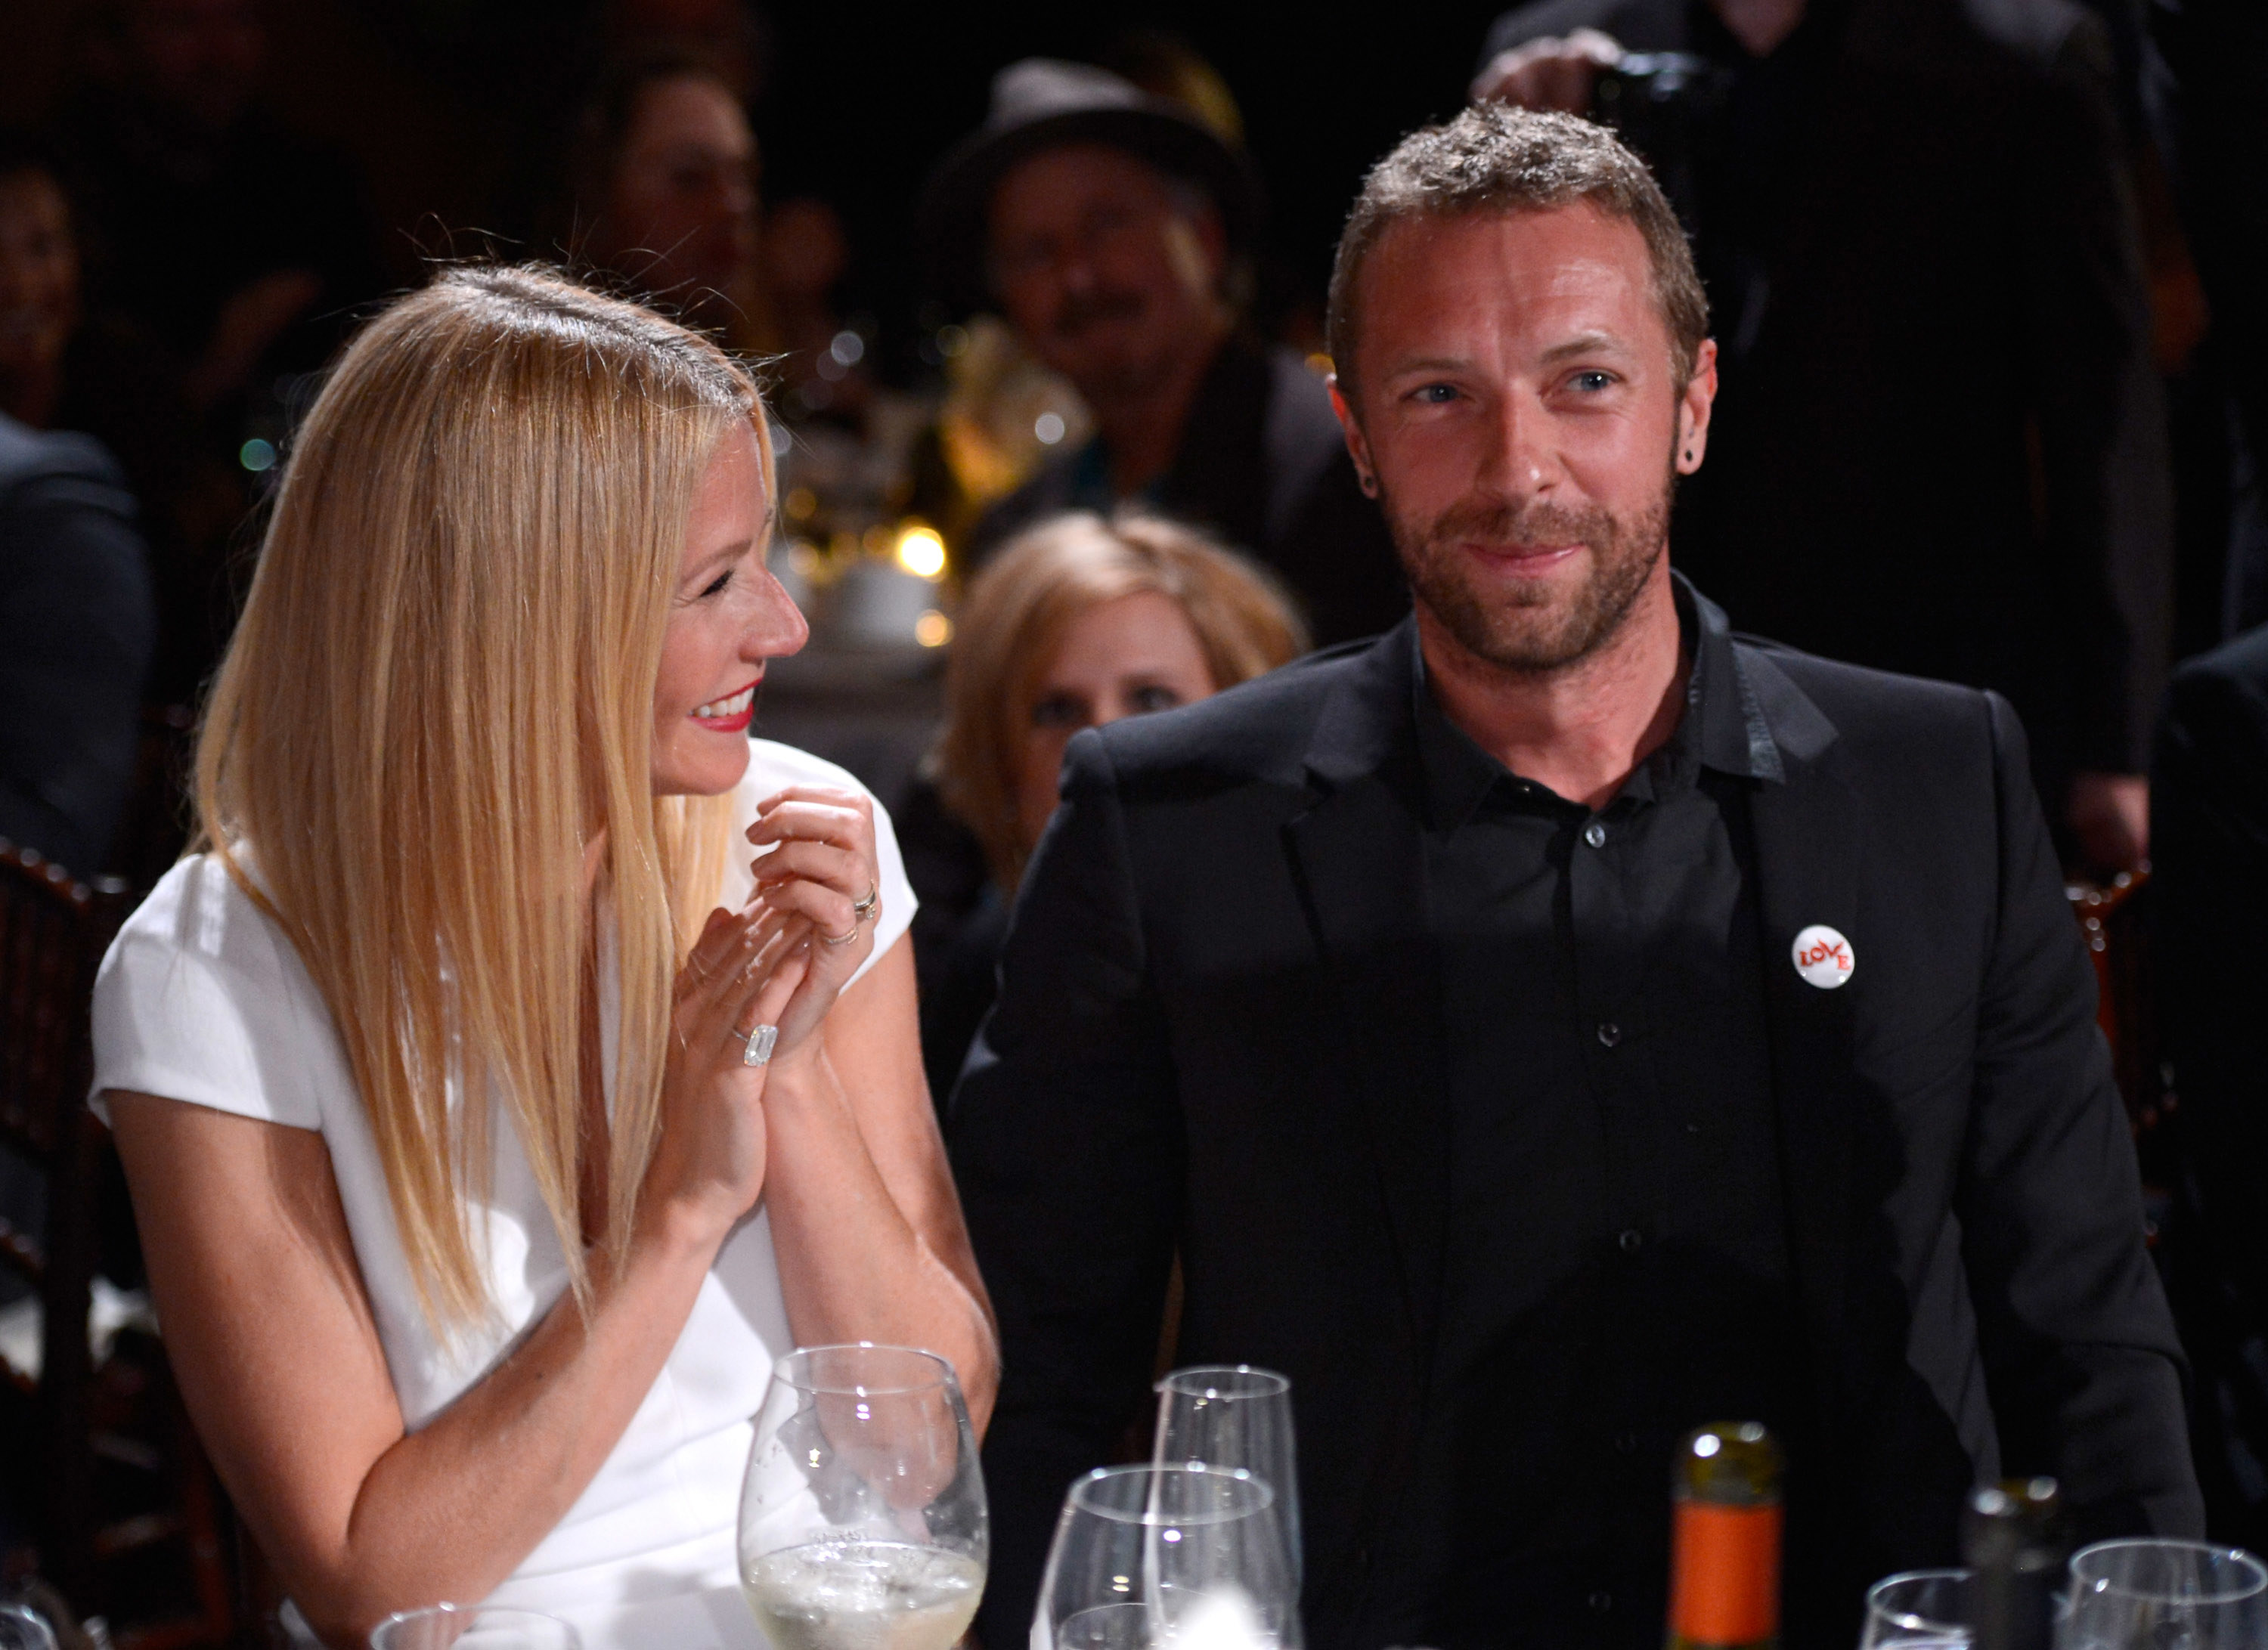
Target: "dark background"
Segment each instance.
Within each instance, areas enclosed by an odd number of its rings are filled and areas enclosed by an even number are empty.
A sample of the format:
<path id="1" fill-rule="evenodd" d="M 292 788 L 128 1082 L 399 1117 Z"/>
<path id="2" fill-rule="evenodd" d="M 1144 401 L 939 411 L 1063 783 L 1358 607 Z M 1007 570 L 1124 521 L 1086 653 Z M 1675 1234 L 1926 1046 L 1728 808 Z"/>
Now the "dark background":
<path id="1" fill-rule="evenodd" d="M 1142 26 L 1176 32 L 1216 64 L 1236 98 L 1272 204 L 1270 249 L 1281 282 L 1319 295 L 1338 227 L 1364 169 L 1408 129 L 1459 108 L 1495 3 L 1409 6 L 1382 26 L 1327 28 L 1318 12 L 1221 5 L 895 7 L 799 0 L 752 12 L 765 70 L 752 110 L 763 150 L 763 195 L 818 195 L 843 210 L 855 239 L 848 306 L 873 309 L 894 345 L 905 338 L 921 294 L 909 221 L 923 176 L 946 147 L 982 122 L 993 72 L 1025 55 L 1092 57 L 1118 31 Z M 367 173 L 394 278 L 411 283 L 423 256 L 479 250 L 475 231 L 516 231 L 515 193 L 555 155 L 578 75 L 594 48 L 593 7 L 564 0 L 291 0 L 267 7 L 269 42 L 264 102 L 292 127 L 347 150 Z M 40 119 L 68 86 L 87 0 L 29 0 L 0 7 L 0 117 L 14 123 Z"/>

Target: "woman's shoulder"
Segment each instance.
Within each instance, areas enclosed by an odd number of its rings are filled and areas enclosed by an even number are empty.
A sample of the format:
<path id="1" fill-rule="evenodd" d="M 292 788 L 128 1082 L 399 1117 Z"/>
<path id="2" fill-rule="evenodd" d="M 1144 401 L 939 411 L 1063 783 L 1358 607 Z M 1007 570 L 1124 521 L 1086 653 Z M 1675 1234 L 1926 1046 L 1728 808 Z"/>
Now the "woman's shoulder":
<path id="1" fill-rule="evenodd" d="M 168 872 L 122 926 L 99 970 L 92 1003 L 95 1094 L 114 1088 L 156 1094 L 306 1128 L 320 1128 L 321 1075 L 343 1063 L 323 999 L 281 925 L 217 854 L 187 857 Z"/>

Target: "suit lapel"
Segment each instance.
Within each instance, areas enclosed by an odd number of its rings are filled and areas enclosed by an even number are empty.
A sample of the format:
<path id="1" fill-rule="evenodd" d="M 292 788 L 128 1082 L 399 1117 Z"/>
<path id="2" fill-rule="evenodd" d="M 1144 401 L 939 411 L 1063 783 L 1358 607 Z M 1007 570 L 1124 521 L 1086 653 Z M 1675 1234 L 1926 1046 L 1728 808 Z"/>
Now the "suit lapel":
<path id="1" fill-rule="evenodd" d="M 1786 765 L 1785 782 L 1760 784 L 1751 795 L 1767 1015 L 1793 1269 L 1803 1312 L 1810 1329 L 1825 1416 L 1847 1412 L 1836 1398 L 1831 1350 L 1846 1344 L 1845 1313 L 1856 1210 L 1851 1206 L 1854 1138 L 1854 1015 L 1866 970 L 1867 939 L 1859 924 L 1858 897 L 1867 825 L 1858 797 L 1836 772 L 1836 731 L 1799 689 L 1764 655 L 1742 645 L 1735 653 L 1747 690 L 1771 728 Z M 1850 940 L 1856 961 L 1851 983 L 1833 990 L 1810 984 L 1796 971 L 1795 937 L 1815 924 L 1832 928 Z"/>
<path id="2" fill-rule="evenodd" d="M 1441 1294 L 1448 1185 L 1448 1106 L 1438 962 L 1428 937 L 1419 808 L 1422 787 L 1410 710 L 1411 629 L 1408 622 L 1390 635 L 1339 688 L 1319 720 L 1307 765 L 1321 798 L 1285 828 L 1307 915 L 1335 988 L 1325 1014 L 1329 1034 L 1341 1044 L 1357 1109 L 1363 1122 L 1403 1287 L 1404 1322 L 1419 1382 L 1429 1374 Z"/>

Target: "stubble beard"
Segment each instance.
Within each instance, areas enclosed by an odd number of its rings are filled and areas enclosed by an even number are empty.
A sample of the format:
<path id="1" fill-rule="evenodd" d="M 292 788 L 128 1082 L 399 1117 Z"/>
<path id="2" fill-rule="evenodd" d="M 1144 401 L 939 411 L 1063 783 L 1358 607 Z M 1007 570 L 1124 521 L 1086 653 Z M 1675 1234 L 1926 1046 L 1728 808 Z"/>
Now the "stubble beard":
<path id="1" fill-rule="evenodd" d="M 1425 522 L 1412 520 L 1383 495 L 1381 499 L 1404 571 L 1418 602 L 1432 615 L 1457 644 L 1479 660 L 1512 674 L 1535 675 L 1558 672 L 1596 653 L 1622 630 L 1667 549 L 1673 476 L 1666 476 L 1660 492 L 1641 512 L 1619 518 L 1601 505 L 1572 508 L 1537 501 L 1517 506 L 1501 499 L 1467 499 Z M 1588 578 L 1569 596 L 1562 596 L 1550 581 L 1538 580 L 1524 589 L 1484 591 L 1457 546 L 1473 541 L 1498 544 L 1581 544 L 1590 550 Z"/>

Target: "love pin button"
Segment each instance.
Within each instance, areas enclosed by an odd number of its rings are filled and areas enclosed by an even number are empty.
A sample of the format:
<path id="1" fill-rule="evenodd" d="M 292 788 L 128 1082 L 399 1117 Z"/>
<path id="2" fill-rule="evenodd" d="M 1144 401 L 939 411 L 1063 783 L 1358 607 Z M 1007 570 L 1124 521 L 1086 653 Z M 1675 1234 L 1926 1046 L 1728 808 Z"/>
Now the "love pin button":
<path id="1" fill-rule="evenodd" d="M 1849 941 L 1836 928 L 1815 924 L 1803 929 L 1795 938 L 1793 951 L 1793 964 L 1800 976 L 1811 985 L 1826 991 L 1838 988 L 1849 981 L 1856 961 Z"/>

